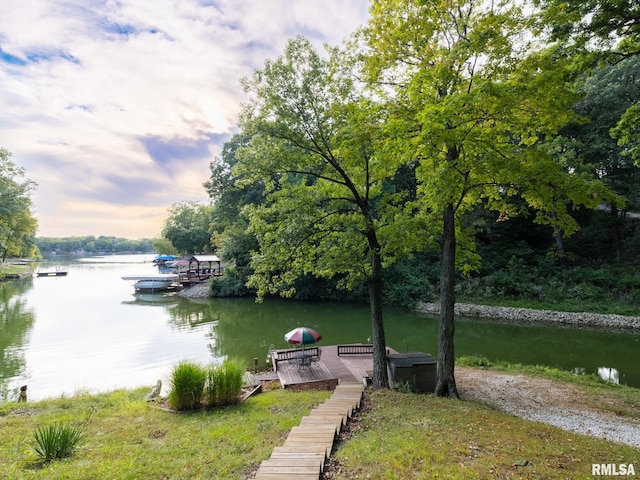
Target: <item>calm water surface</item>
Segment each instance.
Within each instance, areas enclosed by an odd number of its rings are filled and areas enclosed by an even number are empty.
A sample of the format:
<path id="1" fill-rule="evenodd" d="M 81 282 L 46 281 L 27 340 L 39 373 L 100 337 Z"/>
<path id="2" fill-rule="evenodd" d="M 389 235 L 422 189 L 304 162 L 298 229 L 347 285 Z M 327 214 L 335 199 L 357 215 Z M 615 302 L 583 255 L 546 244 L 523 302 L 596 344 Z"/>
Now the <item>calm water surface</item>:
<path id="1" fill-rule="evenodd" d="M 154 384 L 158 378 L 166 383 L 172 366 L 184 358 L 206 363 L 222 361 L 227 356 L 258 360 L 263 366 L 270 345 L 280 348 L 287 347 L 282 335 L 293 328 L 303 324 L 322 332 L 324 344 L 370 341 L 371 327 L 368 306 L 333 303 L 307 303 L 276 300 L 257 304 L 251 299 L 214 299 L 200 303 L 188 301 L 171 294 L 135 294 L 132 283 L 121 279 L 122 275 L 155 272 L 151 254 L 84 259 L 41 264 L 39 270 L 49 270 L 59 266 L 68 271 L 67 277 L 36 277 L 0 284 L 0 398 L 16 399 L 18 386 L 27 384 L 31 400 L 88 390 L 93 392 Z M 456 355 L 477 354 L 495 360 L 555 366 L 570 370 L 579 369 L 588 373 L 615 374 L 621 383 L 640 387 L 640 335 L 544 326 L 522 326 L 458 318 L 456 328 Z M 400 351 L 422 351 L 437 355 L 437 318 L 401 309 L 387 309 L 384 316 L 387 344 Z"/>

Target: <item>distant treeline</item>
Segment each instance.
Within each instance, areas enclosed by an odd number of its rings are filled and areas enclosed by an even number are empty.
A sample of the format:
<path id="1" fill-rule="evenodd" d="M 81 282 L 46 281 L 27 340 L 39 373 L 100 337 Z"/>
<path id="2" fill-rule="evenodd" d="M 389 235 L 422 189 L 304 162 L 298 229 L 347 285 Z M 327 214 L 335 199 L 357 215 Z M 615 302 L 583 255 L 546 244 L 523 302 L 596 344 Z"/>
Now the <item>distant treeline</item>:
<path id="1" fill-rule="evenodd" d="M 62 238 L 46 237 L 36 237 L 35 242 L 41 253 L 45 255 L 53 253 L 60 254 L 91 253 L 91 254 L 114 253 L 147 253 L 153 252 L 152 239 L 141 239 L 133 240 L 111 236 L 81 236 L 79 237 L 66 237 Z"/>

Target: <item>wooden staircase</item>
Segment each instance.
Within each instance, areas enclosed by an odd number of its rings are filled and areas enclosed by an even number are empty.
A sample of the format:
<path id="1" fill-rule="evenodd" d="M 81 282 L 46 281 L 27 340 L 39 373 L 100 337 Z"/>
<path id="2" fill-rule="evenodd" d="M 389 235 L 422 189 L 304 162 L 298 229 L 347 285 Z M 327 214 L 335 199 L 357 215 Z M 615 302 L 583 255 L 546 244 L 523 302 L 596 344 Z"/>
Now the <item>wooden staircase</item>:
<path id="1" fill-rule="evenodd" d="M 255 476 L 255 480 L 318 480 L 324 468 L 326 459 L 330 457 L 337 436 L 353 414 L 360 406 L 363 394 L 363 384 L 355 383 L 342 383 L 336 387 L 331 397 L 311 411 L 310 415 L 302 418 L 300 425 L 292 428 L 283 446 L 275 447 L 270 458 L 262 462 Z"/>

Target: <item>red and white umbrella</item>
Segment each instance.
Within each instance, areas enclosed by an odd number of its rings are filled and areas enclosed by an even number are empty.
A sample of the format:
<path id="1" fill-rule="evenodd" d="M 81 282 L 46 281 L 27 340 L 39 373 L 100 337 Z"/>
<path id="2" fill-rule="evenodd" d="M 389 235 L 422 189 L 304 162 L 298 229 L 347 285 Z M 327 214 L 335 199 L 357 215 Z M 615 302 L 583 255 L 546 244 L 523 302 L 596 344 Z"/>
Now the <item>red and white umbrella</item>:
<path id="1" fill-rule="evenodd" d="M 306 345 L 313 344 L 321 340 L 322 336 L 316 331 L 310 328 L 306 327 L 297 327 L 284 335 L 284 338 L 288 343 L 296 345 Z"/>

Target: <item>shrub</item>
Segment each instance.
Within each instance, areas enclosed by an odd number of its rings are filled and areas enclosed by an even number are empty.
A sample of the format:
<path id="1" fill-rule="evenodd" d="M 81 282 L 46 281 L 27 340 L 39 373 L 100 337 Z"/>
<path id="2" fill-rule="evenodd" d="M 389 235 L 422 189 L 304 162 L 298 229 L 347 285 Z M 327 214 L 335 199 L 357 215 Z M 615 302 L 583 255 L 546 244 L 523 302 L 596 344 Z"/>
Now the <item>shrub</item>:
<path id="1" fill-rule="evenodd" d="M 456 365 L 464 366 L 469 367 L 476 367 L 491 368 L 493 365 L 491 361 L 486 357 L 479 355 L 475 354 L 470 356 L 463 356 L 456 359 Z"/>
<path id="2" fill-rule="evenodd" d="M 415 389 L 414 390 L 414 386 L 411 382 L 407 381 L 396 381 L 394 385 L 394 390 L 400 393 L 413 393 Z"/>
<path id="3" fill-rule="evenodd" d="M 192 410 L 200 406 L 207 375 L 207 370 L 195 362 L 187 361 L 181 361 L 173 368 L 170 382 L 171 388 L 168 399 L 171 407 L 177 410 Z"/>
<path id="4" fill-rule="evenodd" d="M 209 293 L 211 297 L 243 297 L 251 294 L 251 292 L 246 286 L 246 276 L 243 275 L 238 268 L 230 267 L 225 270 L 224 276 L 221 278 L 215 278 L 210 282 Z"/>
<path id="5" fill-rule="evenodd" d="M 38 456 L 46 462 L 71 456 L 79 445 L 85 441 L 88 435 L 86 431 L 87 424 L 86 422 L 80 425 L 71 425 L 54 423 L 46 426 L 39 426 L 34 433 L 35 443 L 34 449 Z"/>
<path id="6" fill-rule="evenodd" d="M 226 405 L 237 403 L 242 390 L 244 373 L 246 369 L 245 363 L 237 359 L 226 359 L 221 365 L 212 365 L 208 368 L 207 373 L 206 399 L 208 404 L 212 406 L 217 405 L 217 406 Z"/>

